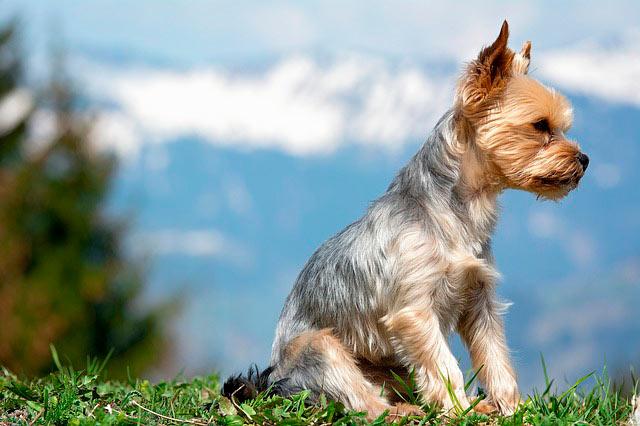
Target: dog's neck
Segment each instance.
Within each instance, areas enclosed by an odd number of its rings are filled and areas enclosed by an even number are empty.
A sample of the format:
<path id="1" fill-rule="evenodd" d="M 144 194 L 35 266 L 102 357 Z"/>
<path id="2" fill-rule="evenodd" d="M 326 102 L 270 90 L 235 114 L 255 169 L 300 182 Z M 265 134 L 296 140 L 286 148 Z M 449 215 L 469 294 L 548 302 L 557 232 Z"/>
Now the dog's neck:
<path id="1" fill-rule="evenodd" d="M 468 144 L 466 150 L 461 154 L 460 167 L 460 177 L 452 192 L 465 207 L 470 221 L 473 225 L 475 233 L 481 239 L 485 241 L 489 239 L 494 230 L 497 217 L 497 198 L 502 188 L 492 179 L 491 174 L 487 173 L 486 167 L 487 161 L 474 149 L 472 144 Z"/>
<path id="2" fill-rule="evenodd" d="M 391 184 L 388 191 L 398 191 L 420 201 L 429 210 L 437 210 L 442 213 L 452 213 L 458 218 L 460 226 L 465 230 L 465 237 L 483 245 L 488 242 L 494 229 L 497 217 L 497 198 L 502 189 L 487 170 L 487 162 L 475 147 L 472 130 L 459 127 L 466 124 L 460 122 L 453 110 L 446 113 L 439 121 L 423 146 L 401 171 Z"/>

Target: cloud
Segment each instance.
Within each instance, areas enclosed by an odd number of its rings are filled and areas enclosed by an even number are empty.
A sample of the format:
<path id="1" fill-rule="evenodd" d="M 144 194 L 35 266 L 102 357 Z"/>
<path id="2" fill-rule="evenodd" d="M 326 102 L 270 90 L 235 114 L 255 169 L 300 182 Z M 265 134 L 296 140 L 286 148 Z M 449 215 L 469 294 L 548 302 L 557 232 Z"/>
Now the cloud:
<path id="1" fill-rule="evenodd" d="M 323 66 L 305 55 L 286 58 L 261 72 L 240 74 L 211 68 L 196 69 L 182 72 L 150 69 L 121 70 L 93 73 L 93 95 L 115 106 L 96 125 L 96 138 L 101 145 L 110 145 L 123 154 L 135 154 L 143 142 L 164 142 L 182 137 L 195 136 L 215 145 L 230 146 L 244 150 L 275 149 L 299 156 L 330 153 L 349 143 L 376 146 L 396 151 L 410 140 L 421 140 L 438 117 L 443 114 L 451 101 L 453 79 L 447 76 L 429 76 L 416 67 L 393 68 L 384 62 L 360 57 L 346 57 Z"/>
<path id="2" fill-rule="evenodd" d="M 578 230 L 570 233 L 564 244 L 569 255 L 576 265 L 583 266 L 589 266 L 596 257 L 597 251 L 597 243 L 592 235 L 583 231 Z"/>
<path id="3" fill-rule="evenodd" d="M 639 256 L 634 258 L 626 259 L 621 261 L 615 266 L 616 274 L 617 279 L 624 284 L 640 285 L 640 260 Z"/>
<path id="4" fill-rule="evenodd" d="M 545 239 L 552 239 L 558 242 L 563 248 L 571 260 L 578 266 L 586 266 L 596 258 L 598 247 L 594 238 L 590 233 L 583 230 L 567 226 L 564 220 L 556 214 L 544 207 L 536 207 L 530 213 L 528 219 L 528 227 L 529 233 L 535 237 Z"/>
<path id="5" fill-rule="evenodd" d="M 150 252 L 154 255 L 184 255 L 194 257 L 214 257 L 228 260 L 239 266 L 245 266 L 251 262 L 251 255 L 244 247 L 224 235 L 218 231 L 209 229 L 184 230 L 176 229 L 163 229 L 151 231 L 139 232 L 132 236 L 132 246 L 138 252 L 146 253 Z"/>
<path id="6" fill-rule="evenodd" d="M 595 96 L 610 102 L 640 106 L 640 49 L 640 28 L 636 28 L 629 31 L 618 39 L 607 43 L 593 41 L 586 41 L 577 46 L 551 51 L 541 55 L 535 66 L 543 77 L 570 91 L 590 96 Z"/>
<path id="7" fill-rule="evenodd" d="M 362 51 L 384 56 L 426 59 L 445 57 L 467 60 L 495 38 L 503 18 L 508 19 L 511 25 L 513 46 L 517 46 L 528 38 L 534 41 L 534 46 L 558 46 L 591 36 L 598 37 L 619 32 L 630 26 L 636 26 L 640 7 L 635 0 L 621 0 L 605 7 L 598 1 L 578 1 L 506 2 L 497 0 L 482 2 L 452 2 L 413 0 L 391 3 L 385 0 L 357 1 L 320 1 L 294 2 L 288 1 L 266 2 L 255 0 L 219 3 L 206 0 L 186 0 L 179 2 L 159 2 L 155 0 L 136 0 L 123 9 L 113 0 L 87 2 L 67 1 L 48 2 L 39 0 L 4 0 L 0 16 L 23 16 L 25 31 L 39 41 L 45 40 L 48 33 L 47 19 L 53 16 L 64 31 L 68 46 L 93 49 L 97 54 L 117 52 L 125 58 L 131 55 L 185 65 L 203 64 L 213 58 L 220 60 L 254 61 L 256 57 L 281 57 L 303 51 L 341 52 L 348 51 Z M 561 18 L 561 27 L 548 27 L 550 13 Z"/>
<path id="8" fill-rule="evenodd" d="M 242 215 L 248 214 L 252 207 L 253 203 L 252 197 L 243 181 L 239 177 L 227 178 L 223 185 L 223 189 L 228 206 L 235 214 Z"/>
<path id="9" fill-rule="evenodd" d="M 593 176 L 597 185 L 602 189 L 610 189 L 616 187 L 620 183 L 622 175 L 621 169 L 618 165 L 610 163 L 601 163 L 595 165 L 593 169 Z"/>
<path id="10" fill-rule="evenodd" d="M 562 227 L 559 217 L 547 209 L 541 208 L 536 208 L 529 214 L 528 223 L 529 232 L 533 235 L 540 238 L 551 238 L 560 233 Z"/>
<path id="11" fill-rule="evenodd" d="M 424 68 L 411 63 L 356 54 L 332 54 L 329 60 L 319 61 L 314 56 L 293 54 L 285 56 L 266 67 L 249 70 L 243 68 L 198 66 L 180 70 L 135 66 L 113 66 L 109 68 L 94 63 L 78 67 L 86 77 L 90 96 L 107 106 L 96 124 L 94 135 L 97 145 L 114 149 L 125 157 L 135 157 L 143 143 L 162 143 L 186 137 L 194 137 L 214 145 L 244 150 L 268 149 L 282 151 L 295 156 L 327 155 L 349 144 L 394 151 L 409 143 L 422 140 L 434 123 L 451 106 L 455 76 L 447 67 Z M 591 41 L 535 53 L 534 68 L 542 78 L 567 91 L 597 97 L 612 102 L 640 105 L 640 48 L 640 32 L 632 29 L 608 44 Z M 619 172 L 610 167 L 596 173 L 599 187 L 608 188 L 619 184 Z M 304 20 L 298 9 L 286 11 L 295 15 Z"/>
<path id="12" fill-rule="evenodd" d="M 131 117 L 120 111 L 102 111 L 93 124 L 89 137 L 98 148 L 103 148 L 112 149 L 124 157 L 129 157 L 139 152 L 140 146 L 140 135 L 136 124 Z"/>
<path id="13" fill-rule="evenodd" d="M 265 4 L 259 6 L 246 16 L 247 24 L 254 34 L 264 42 L 266 41 L 270 49 L 279 50 L 297 49 L 311 44 L 316 40 L 319 34 L 315 27 L 316 19 L 304 11 L 300 5 L 290 4 Z"/>

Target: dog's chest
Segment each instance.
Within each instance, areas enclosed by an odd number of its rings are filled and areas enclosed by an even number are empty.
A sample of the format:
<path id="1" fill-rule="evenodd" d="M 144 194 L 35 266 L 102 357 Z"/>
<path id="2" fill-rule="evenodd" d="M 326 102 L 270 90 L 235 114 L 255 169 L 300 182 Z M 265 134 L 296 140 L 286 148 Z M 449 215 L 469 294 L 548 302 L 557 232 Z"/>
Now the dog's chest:
<path id="1" fill-rule="evenodd" d="M 493 286 L 498 276 L 496 269 L 486 257 L 487 253 L 483 242 L 478 242 L 478 247 L 468 246 L 462 247 L 448 253 L 446 270 L 441 279 L 432 289 L 432 302 L 444 328 L 453 329 L 464 312 L 472 307 L 481 292 L 485 291 L 488 286 Z"/>

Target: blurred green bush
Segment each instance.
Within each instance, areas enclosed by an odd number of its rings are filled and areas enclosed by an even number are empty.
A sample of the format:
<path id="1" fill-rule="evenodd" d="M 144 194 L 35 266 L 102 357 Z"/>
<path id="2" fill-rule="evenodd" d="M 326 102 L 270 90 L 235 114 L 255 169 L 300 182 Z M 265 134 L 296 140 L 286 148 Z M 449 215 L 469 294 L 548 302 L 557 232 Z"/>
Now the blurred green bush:
<path id="1" fill-rule="evenodd" d="M 87 356 L 104 357 L 113 350 L 108 369 L 111 376 L 136 375 L 161 362 L 160 354 L 166 353 L 167 341 L 162 330 L 170 305 L 143 310 L 136 301 L 144 285 L 144 275 L 140 266 L 127 259 L 121 248 L 125 227 L 105 214 L 104 205 L 116 165 L 115 158 L 95 151 L 89 142 L 90 122 L 76 108 L 77 102 L 63 73 L 53 65 L 53 76 L 46 90 L 33 99 L 24 116 L 0 127 L 0 364 L 16 372 L 32 375 L 47 372 L 52 368 L 49 346 L 53 342 L 62 358 L 83 366 Z M 24 82 L 22 53 L 18 45 L 14 22 L 0 29 L 0 105 L 9 105 Z M 53 135 L 38 137 L 39 131 L 31 131 L 40 124 L 33 120 L 35 111 L 45 112 L 55 123 Z"/>

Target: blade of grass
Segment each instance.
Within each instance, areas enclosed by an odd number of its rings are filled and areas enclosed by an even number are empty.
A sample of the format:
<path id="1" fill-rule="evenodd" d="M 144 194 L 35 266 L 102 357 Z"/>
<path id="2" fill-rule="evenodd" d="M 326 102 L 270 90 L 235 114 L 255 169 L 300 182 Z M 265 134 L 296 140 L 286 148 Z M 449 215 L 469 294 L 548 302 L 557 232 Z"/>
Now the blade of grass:
<path id="1" fill-rule="evenodd" d="M 595 373 L 596 372 L 591 372 L 577 380 L 573 385 L 562 394 L 560 396 L 558 399 L 559 402 L 561 402 L 582 383 L 590 377 L 594 375 Z"/>
<path id="2" fill-rule="evenodd" d="M 540 355 L 541 365 L 542 365 L 545 382 L 545 385 L 548 389 L 550 386 L 550 382 L 547 367 L 547 366 L 543 355 L 541 351 Z"/>
<path id="3" fill-rule="evenodd" d="M 395 393 L 401 398 L 405 401 L 413 404 L 417 403 L 417 399 L 415 396 L 414 388 L 408 384 L 407 384 L 405 380 L 403 379 L 397 374 L 390 369 L 392 376 L 402 387 L 406 393 L 406 394 L 409 399 L 409 402 L 397 389 L 393 388 Z M 411 376 L 411 372 L 410 375 Z"/>
<path id="4" fill-rule="evenodd" d="M 114 348 L 112 347 L 104 359 L 99 365 L 96 370 L 94 374 L 99 375 L 100 375 L 111 358 L 114 352 Z"/>
<path id="5" fill-rule="evenodd" d="M 54 345 L 52 344 L 49 345 L 53 361 L 55 365 L 60 372 L 60 373 L 64 373 L 64 370 L 59 358 L 57 351 Z"/>
<path id="6" fill-rule="evenodd" d="M 471 378 L 466 382 L 464 388 L 466 392 L 477 377 L 480 372 L 484 366 L 485 365 L 481 365 L 478 369 L 479 370 L 475 371 Z"/>
<path id="7" fill-rule="evenodd" d="M 443 373 L 439 369 L 439 374 L 445 384 L 446 389 L 449 396 L 454 406 L 457 415 L 460 415 L 463 411 L 463 409 L 454 389 L 449 377 L 450 376 L 445 377 Z"/>
<path id="8" fill-rule="evenodd" d="M 470 406 L 461 413 L 461 416 L 465 416 L 478 405 L 481 401 L 485 399 L 485 396 L 481 395 L 482 396 L 478 396 L 470 405 Z"/>

